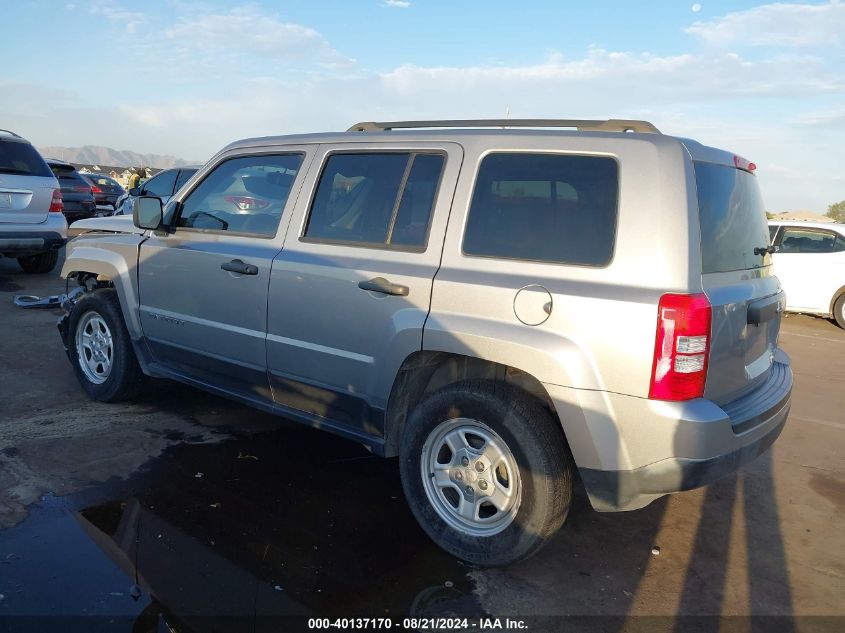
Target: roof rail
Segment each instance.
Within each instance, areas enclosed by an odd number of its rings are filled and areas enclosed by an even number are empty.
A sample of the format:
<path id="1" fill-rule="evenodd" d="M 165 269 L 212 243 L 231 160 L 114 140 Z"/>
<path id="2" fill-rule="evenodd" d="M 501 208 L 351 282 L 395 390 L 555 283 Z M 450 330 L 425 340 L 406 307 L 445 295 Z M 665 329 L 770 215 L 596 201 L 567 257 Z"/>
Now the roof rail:
<path id="1" fill-rule="evenodd" d="M 4 129 L 0 129 L 0 133 L 6 133 L 10 135 L 18 138 L 22 138 L 21 136 L 16 133 L 9 130 Z"/>
<path id="2" fill-rule="evenodd" d="M 617 119 L 599 120 L 532 119 L 483 119 L 479 120 L 439 120 L 417 121 L 373 122 L 359 122 L 349 128 L 347 132 L 384 131 L 395 129 L 428 128 L 488 128 L 499 127 L 504 128 L 527 127 L 545 128 L 558 127 L 575 128 L 580 131 L 633 132 L 661 134 L 659 130 L 652 124 L 646 121 Z"/>

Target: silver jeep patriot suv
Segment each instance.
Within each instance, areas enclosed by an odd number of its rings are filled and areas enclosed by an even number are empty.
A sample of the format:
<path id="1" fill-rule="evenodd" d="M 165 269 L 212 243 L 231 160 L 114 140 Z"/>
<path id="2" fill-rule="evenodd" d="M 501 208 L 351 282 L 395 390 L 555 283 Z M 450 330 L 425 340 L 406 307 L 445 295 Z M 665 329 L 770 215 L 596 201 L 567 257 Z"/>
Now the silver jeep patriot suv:
<path id="1" fill-rule="evenodd" d="M 71 242 L 61 275 L 77 282 L 59 328 L 84 391 L 100 401 L 119 401 L 139 393 L 145 375 L 171 378 L 360 442 L 379 455 L 397 457 L 409 507 L 431 539 L 456 556 L 481 565 L 503 565 L 533 554 L 562 526 L 570 506 L 574 479 L 579 476 L 595 510 L 634 510 L 667 493 L 702 486 L 756 458 L 776 440 L 787 418 L 793 380 L 788 358 L 777 346 L 784 296 L 771 265 L 768 228 L 752 163 L 729 152 L 662 134 L 649 123 L 638 121 L 491 120 L 360 123 L 343 133 L 256 138 L 233 143 L 214 156 L 164 207 L 154 196 L 136 199 L 133 217 L 78 222 L 87 231 Z"/>

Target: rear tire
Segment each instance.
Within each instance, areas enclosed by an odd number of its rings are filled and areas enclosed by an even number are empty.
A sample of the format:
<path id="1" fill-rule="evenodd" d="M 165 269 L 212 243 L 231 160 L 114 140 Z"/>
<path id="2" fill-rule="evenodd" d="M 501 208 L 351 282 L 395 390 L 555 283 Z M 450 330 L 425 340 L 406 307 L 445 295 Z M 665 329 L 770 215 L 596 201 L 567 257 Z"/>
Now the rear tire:
<path id="1" fill-rule="evenodd" d="M 112 289 L 101 289 L 85 295 L 77 302 L 70 315 L 68 331 L 68 355 L 81 386 L 92 399 L 104 402 L 117 402 L 135 397 L 142 389 L 144 376 L 138 363 L 123 317 L 116 291 Z"/>
<path id="2" fill-rule="evenodd" d="M 58 260 L 58 250 L 52 250 L 36 255 L 16 258 L 19 264 L 25 273 L 32 274 L 42 274 L 50 272 L 55 268 Z"/>
<path id="3" fill-rule="evenodd" d="M 834 318 L 836 322 L 839 327 L 845 329 L 845 292 L 834 302 Z"/>
<path id="4" fill-rule="evenodd" d="M 412 412 L 404 430 L 400 452 L 400 470 L 404 492 L 414 516 L 431 539 L 446 551 L 466 561 L 483 566 L 506 565 L 531 556 L 549 541 L 566 519 L 572 496 L 572 464 L 561 427 L 538 402 L 520 390 L 501 382 L 474 380 L 451 385 L 426 397 Z"/>

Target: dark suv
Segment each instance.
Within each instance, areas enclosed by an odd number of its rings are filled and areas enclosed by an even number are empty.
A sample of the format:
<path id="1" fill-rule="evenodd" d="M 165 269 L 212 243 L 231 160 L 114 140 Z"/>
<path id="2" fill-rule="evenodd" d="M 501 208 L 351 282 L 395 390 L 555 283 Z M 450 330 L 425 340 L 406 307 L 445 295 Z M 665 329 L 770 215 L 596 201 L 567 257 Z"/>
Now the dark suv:
<path id="1" fill-rule="evenodd" d="M 47 159 L 47 163 L 59 182 L 64 208 L 64 214 L 69 224 L 77 220 L 94 217 L 96 202 L 90 185 L 81 175 L 72 164 L 54 159 Z"/>

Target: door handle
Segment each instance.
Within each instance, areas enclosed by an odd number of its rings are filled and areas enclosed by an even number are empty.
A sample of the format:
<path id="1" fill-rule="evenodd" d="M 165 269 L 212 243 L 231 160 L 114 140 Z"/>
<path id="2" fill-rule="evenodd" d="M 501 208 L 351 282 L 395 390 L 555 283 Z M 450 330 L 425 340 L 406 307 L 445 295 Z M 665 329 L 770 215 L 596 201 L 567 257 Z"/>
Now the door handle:
<path id="1" fill-rule="evenodd" d="M 221 264 L 221 269 L 231 272 L 247 275 L 258 275 L 258 267 L 254 265 L 245 263 L 239 259 L 235 259 L 231 261 Z"/>
<path id="2" fill-rule="evenodd" d="M 358 287 L 364 290 L 376 292 L 390 295 L 401 296 L 407 296 L 409 293 L 409 288 L 406 286 L 392 283 L 381 277 L 377 277 L 367 281 L 362 281 L 358 283 Z"/>

